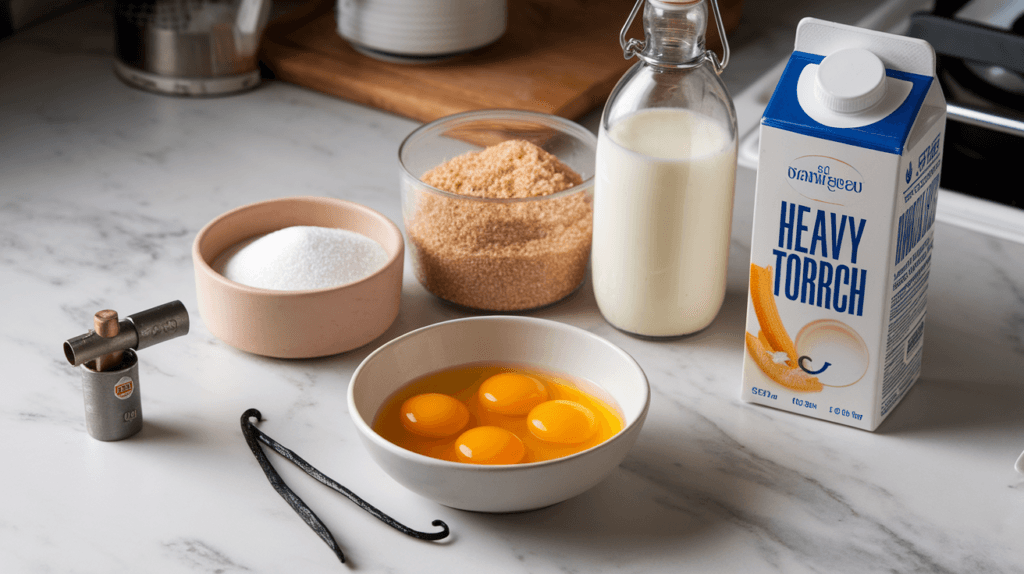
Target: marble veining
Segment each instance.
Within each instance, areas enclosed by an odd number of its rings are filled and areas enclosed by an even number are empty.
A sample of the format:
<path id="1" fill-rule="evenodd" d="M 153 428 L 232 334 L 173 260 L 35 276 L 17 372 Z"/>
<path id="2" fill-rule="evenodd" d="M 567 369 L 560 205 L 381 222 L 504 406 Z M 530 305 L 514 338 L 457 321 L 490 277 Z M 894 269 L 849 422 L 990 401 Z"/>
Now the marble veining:
<path id="1" fill-rule="evenodd" d="M 0 488 L 0 571 L 7 572 L 398 572 L 728 572 L 855 572 L 1024 573 L 1024 477 L 1012 468 L 1024 445 L 1024 246 L 941 224 L 937 227 L 921 380 L 875 434 L 741 403 L 739 396 L 753 184 L 752 171 L 739 171 L 726 301 L 714 323 L 702 333 L 667 341 L 639 340 L 613 329 L 599 315 L 589 281 L 565 301 L 532 314 L 582 327 L 623 347 L 646 369 L 653 391 L 649 417 L 635 447 L 609 478 L 577 498 L 535 512 L 506 515 L 473 514 L 442 507 L 401 488 L 369 460 L 349 419 L 345 397 L 348 379 L 360 361 L 381 344 L 418 327 L 467 315 L 425 293 L 407 265 L 400 316 L 384 335 L 365 347 L 330 358 L 289 361 L 266 359 L 235 350 L 211 335 L 196 312 L 191 241 L 205 223 L 233 207 L 273 197 L 308 194 L 350 199 L 377 209 L 401 226 L 396 148 L 416 123 L 271 80 L 251 93 L 226 98 L 182 99 L 149 95 L 124 86 L 112 75 L 110 15 L 96 2 L 0 41 L 0 296 L 6 302 L 0 334 L 0 362 L 7 367 L 0 409 Z M 63 360 L 60 344 L 90 327 L 93 312 L 110 306 L 125 315 L 174 299 L 182 300 L 193 317 L 189 335 L 139 352 L 144 431 L 130 440 L 102 444 L 86 434 L 79 374 Z M 407 525 L 425 530 L 435 518 L 448 522 L 454 535 L 440 544 L 406 539 L 269 452 L 281 475 L 327 524 L 350 560 L 343 567 L 269 486 L 240 434 L 238 416 L 252 406 L 266 415 L 259 427 L 334 478 Z M 802 0 L 784 8 L 749 1 L 726 80 L 735 91 L 788 52 L 794 21 L 804 14 L 854 22 L 866 9 L 853 2 L 824 5 Z M 596 130 L 597 113 L 582 122 Z"/>
<path id="2" fill-rule="evenodd" d="M 253 570 L 245 566 L 236 563 L 229 558 L 200 540 L 192 539 L 179 539 L 164 544 L 167 551 L 180 561 L 184 565 L 194 571 L 215 573 L 248 572 Z"/>

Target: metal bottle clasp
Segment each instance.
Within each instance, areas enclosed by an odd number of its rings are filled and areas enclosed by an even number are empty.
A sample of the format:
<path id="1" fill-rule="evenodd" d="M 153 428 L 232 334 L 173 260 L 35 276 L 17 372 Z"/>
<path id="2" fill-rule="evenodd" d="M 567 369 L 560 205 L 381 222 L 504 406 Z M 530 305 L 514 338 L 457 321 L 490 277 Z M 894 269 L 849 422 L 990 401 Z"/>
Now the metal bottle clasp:
<path id="1" fill-rule="evenodd" d="M 723 58 L 719 60 L 718 55 L 711 50 L 705 50 L 703 56 L 688 62 L 680 63 L 668 63 L 653 59 L 643 53 L 646 46 L 646 42 L 633 38 L 627 39 L 628 30 L 639 12 L 645 0 L 637 0 L 620 33 L 620 45 L 623 50 L 624 58 L 628 60 L 635 56 L 649 64 L 680 69 L 696 68 L 707 62 L 711 63 L 716 73 L 720 75 L 728 64 L 730 57 L 730 51 L 720 11 L 716 0 L 708 0 L 712 7 L 719 35 L 723 48 Z"/>

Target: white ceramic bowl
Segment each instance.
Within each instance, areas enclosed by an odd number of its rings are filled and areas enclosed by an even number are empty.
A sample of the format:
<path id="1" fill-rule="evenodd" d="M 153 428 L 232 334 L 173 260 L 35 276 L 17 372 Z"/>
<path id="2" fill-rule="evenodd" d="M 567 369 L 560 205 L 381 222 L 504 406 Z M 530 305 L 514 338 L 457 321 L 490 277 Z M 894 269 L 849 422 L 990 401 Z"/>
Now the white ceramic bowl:
<path id="1" fill-rule="evenodd" d="M 339 33 L 357 49 L 373 57 L 390 56 L 417 58 L 447 56 L 483 47 L 495 41 L 505 33 L 507 21 L 506 0 L 338 0 L 336 13 Z"/>
<path id="2" fill-rule="evenodd" d="M 650 392 L 646 376 L 638 364 L 622 349 L 588 331 L 550 320 L 517 316 L 488 316 L 454 320 L 427 326 L 392 340 L 368 356 L 354 372 L 349 388 L 348 403 L 350 414 L 370 455 L 391 477 L 409 489 L 442 504 L 459 509 L 488 512 L 515 512 L 541 508 L 572 498 L 597 484 L 619 465 L 638 436 L 648 411 Z M 607 392 L 616 402 L 624 418 L 624 429 L 598 446 L 567 457 L 535 463 L 494 466 L 466 464 L 435 459 L 411 452 L 386 440 L 372 430 L 373 419 L 390 396 L 413 379 L 448 367 L 480 361 L 498 361 L 533 365 L 589 381 Z"/>

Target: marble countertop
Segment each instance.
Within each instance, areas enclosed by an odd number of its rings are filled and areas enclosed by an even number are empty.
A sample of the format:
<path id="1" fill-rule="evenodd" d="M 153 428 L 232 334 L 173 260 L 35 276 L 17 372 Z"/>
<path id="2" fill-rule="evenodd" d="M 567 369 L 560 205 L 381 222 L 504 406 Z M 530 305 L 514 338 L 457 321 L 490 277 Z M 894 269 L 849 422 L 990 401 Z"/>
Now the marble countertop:
<path id="1" fill-rule="evenodd" d="M 349 353 L 316 360 L 271 360 L 237 351 L 212 336 L 198 317 L 190 252 L 193 236 L 212 218 L 242 204 L 287 195 L 320 195 L 356 200 L 400 222 L 396 149 L 416 123 L 272 80 L 248 95 L 207 99 L 164 98 L 125 87 L 111 73 L 111 25 L 100 4 L 91 4 L 0 42 L 0 299 L 8 302 L 0 329 L 0 363 L 7 366 L 0 409 L 0 571 L 11 572 L 367 572 L 704 572 L 1024 572 L 1024 478 L 1012 469 L 1024 442 L 1024 246 L 938 223 L 921 379 L 875 434 L 743 403 L 739 399 L 753 171 L 739 171 L 726 303 L 712 326 L 695 336 L 667 341 L 640 340 L 617 332 L 600 317 L 589 282 L 565 302 L 532 314 L 585 328 L 623 347 L 644 367 L 653 388 L 650 415 L 637 443 L 621 466 L 595 489 L 545 510 L 513 515 L 474 514 L 442 507 L 405 490 L 375 466 L 360 444 L 346 409 L 347 380 L 360 361 L 383 342 L 423 325 L 466 315 L 429 296 L 407 269 L 399 318 L 379 340 Z M 110 307 L 128 314 L 179 298 L 193 314 L 189 335 L 142 351 L 140 380 L 146 426 L 133 439 L 103 444 L 86 433 L 79 373 L 62 357 L 61 342 L 88 329 L 93 311 Z M 277 469 L 328 525 L 351 561 L 344 567 L 270 487 L 242 438 L 238 417 L 251 406 L 265 413 L 261 428 L 331 476 L 412 527 L 427 530 L 435 518 L 449 523 L 454 535 L 442 544 L 407 539 L 277 459 Z M 726 79 L 735 93 L 790 50 L 795 20 L 806 14 L 853 23 L 866 11 L 859 3 L 748 2 Z"/>

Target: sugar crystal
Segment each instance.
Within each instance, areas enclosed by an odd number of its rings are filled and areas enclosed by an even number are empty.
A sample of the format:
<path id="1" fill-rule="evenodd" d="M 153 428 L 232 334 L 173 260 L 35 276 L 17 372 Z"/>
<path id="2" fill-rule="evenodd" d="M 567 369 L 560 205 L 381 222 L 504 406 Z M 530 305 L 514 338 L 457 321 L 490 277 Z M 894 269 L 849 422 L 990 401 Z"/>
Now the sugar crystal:
<path id="1" fill-rule="evenodd" d="M 218 257 L 213 266 L 224 277 L 247 286 L 284 291 L 294 291 L 335 287 L 365 278 L 383 267 L 388 258 L 382 246 L 373 240 L 350 230 L 309 226 L 291 226 L 234 246 Z"/>

